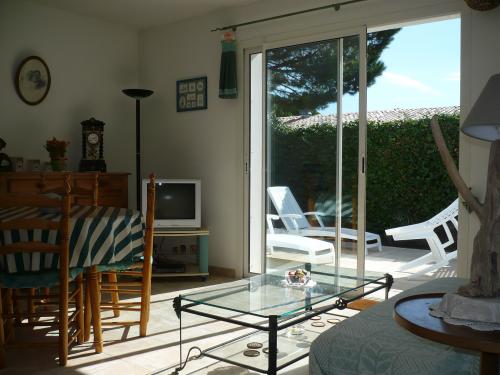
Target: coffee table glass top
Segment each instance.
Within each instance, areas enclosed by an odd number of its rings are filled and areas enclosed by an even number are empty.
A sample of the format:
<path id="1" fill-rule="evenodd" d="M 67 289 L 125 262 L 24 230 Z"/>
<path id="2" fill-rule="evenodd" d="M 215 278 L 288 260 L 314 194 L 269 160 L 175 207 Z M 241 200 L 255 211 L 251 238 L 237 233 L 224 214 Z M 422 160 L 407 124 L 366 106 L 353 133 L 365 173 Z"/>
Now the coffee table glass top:
<path id="1" fill-rule="evenodd" d="M 364 278 L 357 278 L 355 270 L 340 268 L 338 273 L 334 274 L 335 268 L 326 266 L 311 266 L 311 279 L 315 282 L 315 286 L 307 287 L 303 286 L 295 287 L 287 285 L 285 281 L 285 274 L 288 270 L 284 270 L 260 275 L 203 289 L 203 291 L 180 295 L 182 300 L 192 302 L 196 304 L 205 305 L 266 318 L 273 314 L 279 317 L 287 317 L 304 311 L 304 309 L 327 300 L 341 297 L 345 299 L 354 299 L 362 294 L 367 289 L 379 287 L 385 283 L 385 275 L 381 273 L 367 272 Z"/>

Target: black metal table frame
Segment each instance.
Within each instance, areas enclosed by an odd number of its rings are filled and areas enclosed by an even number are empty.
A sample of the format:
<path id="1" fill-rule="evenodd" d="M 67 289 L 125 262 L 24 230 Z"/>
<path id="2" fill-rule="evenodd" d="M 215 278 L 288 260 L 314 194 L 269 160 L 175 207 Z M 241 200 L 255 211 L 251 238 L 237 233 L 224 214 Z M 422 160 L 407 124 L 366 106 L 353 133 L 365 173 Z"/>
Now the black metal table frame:
<path id="1" fill-rule="evenodd" d="M 334 309 L 342 310 L 346 308 L 349 303 L 362 298 L 379 290 L 386 288 L 385 296 L 386 300 L 393 283 L 393 277 L 389 274 L 385 274 L 385 282 L 380 279 L 369 283 L 372 284 L 378 284 L 378 286 L 351 299 L 339 298 L 332 304 L 318 308 L 312 309 L 306 299 L 304 312 L 296 315 L 297 317 L 286 320 L 284 324 L 278 325 L 278 315 L 268 315 L 268 325 L 261 325 L 244 322 L 236 319 L 223 317 L 216 315 L 193 309 L 193 307 L 202 305 L 204 304 L 193 302 L 182 305 L 182 296 L 175 297 L 173 303 L 176 314 L 179 320 L 179 366 L 176 370 L 177 373 L 183 369 L 189 358 L 183 364 L 182 357 L 182 312 L 188 313 L 249 328 L 257 330 L 238 337 L 232 340 L 233 341 L 252 335 L 257 331 L 263 331 L 269 333 L 268 344 L 269 349 L 268 358 L 268 367 L 267 371 L 213 355 L 209 352 L 215 349 L 228 344 L 229 341 L 216 345 L 204 350 L 194 347 L 190 349 L 188 353 L 194 348 L 198 349 L 200 353 L 197 357 L 205 356 L 237 366 L 261 373 L 274 375 L 280 370 L 306 357 L 310 353 L 305 353 L 280 366 L 277 366 L 277 341 L 278 331 L 282 330 Z M 220 308 L 241 313 L 241 311 L 224 308 Z M 317 274 L 329 275 L 328 274 L 320 272 L 313 272 Z M 342 276 L 346 278 L 357 279 L 356 277 Z M 236 293 L 235 291 L 228 292 L 228 294 Z"/>

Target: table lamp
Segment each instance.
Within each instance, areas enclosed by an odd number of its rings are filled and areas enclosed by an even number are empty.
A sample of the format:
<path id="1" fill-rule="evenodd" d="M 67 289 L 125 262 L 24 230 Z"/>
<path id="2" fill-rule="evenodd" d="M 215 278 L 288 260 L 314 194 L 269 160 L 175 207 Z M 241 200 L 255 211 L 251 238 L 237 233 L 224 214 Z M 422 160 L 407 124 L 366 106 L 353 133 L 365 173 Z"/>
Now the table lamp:
<path id="1" fill-rule="evenodd" d="M 452 180 L 460 193 L 472 211 L 476 213 L 480 221 L 481 225 L 473 244 L 473 253 L 471 263 L 470 283 L 459 288 L 458 293 L 464 296 L 475 297 L 494 297 L 500 295 L 500 74 L 496 74 L 490 78 L 462 125 L 461 129 L 463 133 L 475 138 L 492 142 L 490 153 L 485 201 L 482 205 L 472 194 L 461 177 L 449 153 L 435 116 L 432 120 L 432 129 L 434 137 L 444 163 Z"/>
<path id="2" fill-rule="evenodd" d="M 139 211 L 141 208 L 141 155 L 140 132 L 140 100 L 147 97 L 151 96 L 153 93 L 153 91 L 145 89 L 125 89 L 121 91 L 126 95 L 135 99 L 136 101 L 136 207 Z"/>

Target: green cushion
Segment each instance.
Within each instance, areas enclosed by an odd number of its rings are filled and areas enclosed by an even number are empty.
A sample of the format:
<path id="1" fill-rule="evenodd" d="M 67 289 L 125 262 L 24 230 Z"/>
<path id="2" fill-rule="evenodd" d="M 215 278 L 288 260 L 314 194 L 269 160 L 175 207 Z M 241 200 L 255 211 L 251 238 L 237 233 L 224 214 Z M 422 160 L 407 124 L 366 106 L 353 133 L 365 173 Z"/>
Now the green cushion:
<path id="1" fill-rule="evenodd" d="M 96 269 L 100 272 L 109 271 L 119 271 L 128 269 L 132 265 L 137 262 L 131 260 L 127 260 L 125 261 L 115 262 L 115 263 L 104 265 L 98 265 Z"/>
<path id="2" fill-rule="evenodd" d="M 128 258 L 121 261 L 109 264 L 103 265 L 98 265 L 97 268 L 99 272 L 110 271 L 120 271 L 129 269 L 132 265 L 144 261 L 144 257 L 141 255 L 135 255 L 133 256 Z"/>
<path id="3" fill-rule="evenodd" d="M 29 272 L 15 273 L 9 274 L 11 273 L 0 272 L 0 285 L 5 288 L 14 288 L 18 289 L 27 288 L 42 288 L 55 286 L 59 284 L 59 270 L 49 271 Z M 79 274 L 83 272 L 83 268 L 79 267 L 70 268 L 69 273 L 69 281 L 73 280 Z"/>

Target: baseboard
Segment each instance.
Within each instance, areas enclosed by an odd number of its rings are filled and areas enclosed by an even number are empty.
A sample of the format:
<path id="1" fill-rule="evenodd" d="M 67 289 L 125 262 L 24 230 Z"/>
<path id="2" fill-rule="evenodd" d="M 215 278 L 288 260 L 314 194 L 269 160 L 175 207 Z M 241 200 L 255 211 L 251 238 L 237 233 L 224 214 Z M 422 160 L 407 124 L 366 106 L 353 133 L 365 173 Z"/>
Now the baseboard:
<path id="1" fill-rule="evenodd" d="M 232 278 L 236 278 L 236 273 L 235 269 L 219 267 L 215 266 L 209 266 L 209 271 L 210 275 L 225 277 Z"/>

